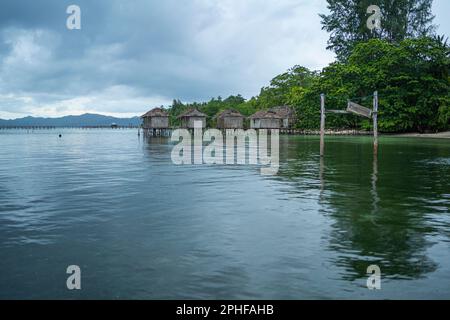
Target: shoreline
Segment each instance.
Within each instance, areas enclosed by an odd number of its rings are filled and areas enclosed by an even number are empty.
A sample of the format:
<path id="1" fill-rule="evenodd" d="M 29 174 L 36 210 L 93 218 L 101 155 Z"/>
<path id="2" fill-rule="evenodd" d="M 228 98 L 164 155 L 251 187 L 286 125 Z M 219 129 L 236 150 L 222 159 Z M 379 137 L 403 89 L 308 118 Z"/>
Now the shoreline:
<path id="1" fill-rule="evenodd" d="M 379 137 L 389 137 L 422 138 L 449 139 L 450 139 L 450 131 L 443 131 L 445 132 L 431 133 L 420 133 L 416 132 L 404 133 L 387 133 L 379 132 Z M 373 131 L 351 130 L 338 130 L 326 129 L 325 132 L 325 136 L 373 136 Z M 284 130 L 280 130 L 280 134 L 293 135 L 320 135 L 320 130 L 300 130 L 296 129 L 290 130 Z"/>
<path id="2" fill-rule="evenodd" d="M 432 133 L 408 133 L 388 134 L 383 134 L 380 136 L 387 136 L 402 137 L 427 138 L 450 139 L 450 131 L 444 131 L 446 132 Z"/>
<path id="3" fill-rule="evenodd" d="M 117 130 L 132 129 L 143 129 L 135 126 L 120 126 L 113 128 L 110 126 L 91 126 L 69 127 L 41 126 L 32 126 L 4 127 L 0 126 L 0 131 L 7 130 L 47 130 L 70 129 L 78 129 L 82 130 L 91 129 L 113 129 Z M 420 133 L 416 132 L 406 133 L 379 133 L 379 137 L 394 137 L 417 138 L 450 139 L 450 131 L 443 131 L 445 132 L 431 133 Z M 325 130 L 325 136 L 372 136 L 374 132 L 359 130 L 336 130 L 329 129 Z M 320 130 L 284 129 L 280 129 L 280 135 L 296 135 L 300 136 L 305 135 L 320 135 Z M 172 130 L 177 128 L 171 128 Z"/>

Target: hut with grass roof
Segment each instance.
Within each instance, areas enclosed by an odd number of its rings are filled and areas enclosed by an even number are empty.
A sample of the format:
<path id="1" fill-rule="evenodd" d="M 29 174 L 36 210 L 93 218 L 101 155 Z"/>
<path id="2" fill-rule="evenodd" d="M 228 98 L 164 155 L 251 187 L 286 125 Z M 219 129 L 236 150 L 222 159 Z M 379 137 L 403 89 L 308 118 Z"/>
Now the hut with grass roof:
<path id="1" fill-rule="evenodd" d="M 216 116 L 217 124 L 217 128 L 220 129 L 243 129 L 244 127 L 244 117 L 241 113 L 236 110 L 232 109 L 228 109 L 221 112 Z"/>
<path id="2" fill-rule="evenodd" d="M 262 110 L 257 112 L 249 117 L 250 121 L 250 128 L 255 129 L 280 129 L 282 124 L 281 118 L 282 117 L 275 112 L 276 111 L 266 110 Z"/>
<path id="3" fill-rule="evenodd" d="M 194 129 L 194 126 L 195 122 L 201 122 L 201 127 L 204 128 L 206 127 L 206 119 L 207 115 L 201 112 L 196 109 L 190 109 L 178 116 L 178 120 L 179 118 L 181 123 L 181 128 L 192 129 Z"/>
<path id="4" fill-rule="evenodd" d="M 296 118 L 294 110 L 291 107 L 287 106 L 277 106 L 270 109 L 270 111 L 274 111 L 277 115 L 281 117 L 281 129 L 291 129 L 294 125 L 296 121 Z"/>
<path id="5" fill-rule="evenodd" d="M 143 120 L 143 128 L 146 129 L 168 129 L 169 127 L 169 116 L 167 112 L 163 109 L 161 108 L 155 108 L 142 115 L 141 117 Z"/>

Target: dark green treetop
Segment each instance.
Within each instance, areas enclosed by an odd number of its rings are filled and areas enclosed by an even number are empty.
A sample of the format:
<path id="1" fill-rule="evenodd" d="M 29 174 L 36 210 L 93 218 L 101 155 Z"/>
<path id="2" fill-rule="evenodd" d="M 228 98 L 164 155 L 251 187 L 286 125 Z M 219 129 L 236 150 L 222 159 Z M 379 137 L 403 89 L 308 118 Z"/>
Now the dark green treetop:
<path id="1" fill-rule="evenodd" d="M 349 56 L 356 44 L 374 38 L 378 38 L 397 43 L 407 38 L 424 36 L 433 34 L 435 27 L 432 23 L 434 18 L 432 14 L 432 0 L 327 0 L 330 14 L 321 14 L 323 29 L 329 32 L 330 36 L 327 48 L 333 50 L 336 54 L 339 60 L 346 60 Z M 373 13 L 368 13 L 367 10 L 370 5 L 377 5 L 381 11 L 381 22 L 380 29 L 368 29 L 367 22 Z"/>

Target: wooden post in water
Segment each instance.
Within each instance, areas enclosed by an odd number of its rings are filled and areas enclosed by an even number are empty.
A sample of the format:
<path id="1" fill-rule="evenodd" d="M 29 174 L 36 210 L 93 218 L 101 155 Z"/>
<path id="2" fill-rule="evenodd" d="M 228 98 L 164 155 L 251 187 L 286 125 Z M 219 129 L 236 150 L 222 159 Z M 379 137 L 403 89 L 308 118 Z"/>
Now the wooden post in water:
<path id="1" fill-rule="evenodd" d="M 373 125 L 374 143 L 374 155 L 377 155 L 378 153 L 378 91 L 376 91 L 374 92 L 373 103 Z"/>
<path id="2" fill-rule="evenodd" d="M 325 94 L 322 93 L 321 96 L 321 114 L 320 133 L 320 156 L 323 157 L 324 155 L 324 145 L 325 125 Z"/>

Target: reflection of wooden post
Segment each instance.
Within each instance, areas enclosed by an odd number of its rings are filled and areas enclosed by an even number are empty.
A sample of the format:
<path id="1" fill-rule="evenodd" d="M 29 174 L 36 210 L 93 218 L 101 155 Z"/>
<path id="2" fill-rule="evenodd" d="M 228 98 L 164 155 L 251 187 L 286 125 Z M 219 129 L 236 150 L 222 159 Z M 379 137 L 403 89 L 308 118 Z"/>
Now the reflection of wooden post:
<path id="1" fill-rule="evenodd" d="M 373 157 L 373 169 L 371 181 L 372 181 L 372 188 L 371 192 L 372 196 L 372 205 L 373 205 L 371 217 L 371 221 L 374 225 L 378 225 L 377 224 L 375 220 L 378 212 L 378 204 L 380 200 L 378 194 L 377 190 L 378 172 L 378 158 L 376 154 L 374 154 Z"/>
<path id="2" fill-rule="evenodd" d="M 375 91 L 374 93 L 373 104 L 373 124 L 374 144 L 374 154 L 376 155 L 378 152 L 378 125 L 377 121 L 378 111 L 378 91 Z"/>
<path id="3" fill-rule="evenodd" d="M 321 114 L 320 133 L 320 156 L 323 157 L 324 155 L 324 144 L 325 124 L 325 94 L 321 94 Z"/>
<path id="4" fill-rule="evenodd" d="M 321 157 L 319 163 L 319 171 L 320 189 L 320 196 L 324 195 L 322 194 L 324 190 L 324 157 Z"/>

